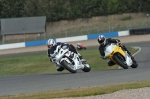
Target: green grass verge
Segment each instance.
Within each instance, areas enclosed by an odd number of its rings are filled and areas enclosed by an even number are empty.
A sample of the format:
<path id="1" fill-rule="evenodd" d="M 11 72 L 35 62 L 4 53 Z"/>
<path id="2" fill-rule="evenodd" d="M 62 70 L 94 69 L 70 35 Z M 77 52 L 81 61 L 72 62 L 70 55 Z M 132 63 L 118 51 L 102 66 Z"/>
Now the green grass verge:
<path id="1" fill-rule="evenodd" d="M 56 98 L 77 97 L 92 96 L 106 94 L 112 93 L 120 90 L 133 89 L 141 88 L 146 87 L 150 87 L 150 80 L 146 80 L 148 81 L 142 81 L 132 82 L 128 83 L 116 84 L 101 86 L 95 86 L 89 87 L 79 88 L 71 89 L 61 90 L 51 91 L 41 92 L 29 94 L 21 94 L 17 95 L 5 96 L 0 96 L 0 99 L 49 99 Z"/>
<path id="2" fill-rule="evenodd" d="M 37 54 L 36 53 L 32 54 L 25 54 L 3 58 L 0 59 L 0 76 L 17 75 L 34 74 L 52 73 L 58 72 L 56 70 L 55 64 L 50 62 L 48 56 L 46 55 L 46 51 L 45 53 Z M 107 62 L 101 58 L 98 50 L 85 50 L 83 51 L 79 51 L 83 57 L 87 60 L 90 65 L 92 69 L 92 70 L 96 70 L 113 69 L 118 67 L 116 66 L 111 67 L 107 66 Z M 137 51 L 139 49 L 129 48 L 129 50 L 133 53 Z M 62 71 L 65 72 L 69 72 L 67 71 Z"/>

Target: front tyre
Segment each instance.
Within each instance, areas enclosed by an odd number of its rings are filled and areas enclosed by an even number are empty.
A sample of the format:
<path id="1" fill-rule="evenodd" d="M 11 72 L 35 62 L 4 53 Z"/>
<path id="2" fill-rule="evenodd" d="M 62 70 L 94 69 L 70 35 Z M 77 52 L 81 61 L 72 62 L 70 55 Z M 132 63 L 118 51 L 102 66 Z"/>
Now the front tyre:
<path id="1" fill-rule="evenodd" d="M 89 72 L 91 69 L 90 65 L 84 60 L 85 61 L 82 61 L 83 66 L 84 64 L 84 68 L 81 70 L 85 72 Z"/>
<path id="2" fill-rule="evenodd" d="M 133 64 L 130 66 L 133 68 L 137 68 L 138 66 L 137 62 L 135 62 L 137 61 L 133 59 L 132 62 L 133 60 Z"/>
<path id="3" fill-rule="evenodd" d="M 61 63 L 62 66 L 67 70 L 72 73 L 76 73 L 77 71 L 74 66 L 75 65 L 73 65 L 69 63 L 65 60 L 64 59 Z"/>
<path id="4" fill-rule="evenodd" d="M 92 69 L 89 67 L 87 67 L 85 66 L 82 70 L 82 71 L 87 72 L 88 72 Z"/>
<path id="5" fill-rule="evenodd" d="M 125 58 L 119 53 L 115 53 L 117 54 L 114 54 L 113 58 L 116 62 L 116 63 L 122 67 L 122 68 L 127 69 L 128 69 L 128 66 L 125 62 Z"/>

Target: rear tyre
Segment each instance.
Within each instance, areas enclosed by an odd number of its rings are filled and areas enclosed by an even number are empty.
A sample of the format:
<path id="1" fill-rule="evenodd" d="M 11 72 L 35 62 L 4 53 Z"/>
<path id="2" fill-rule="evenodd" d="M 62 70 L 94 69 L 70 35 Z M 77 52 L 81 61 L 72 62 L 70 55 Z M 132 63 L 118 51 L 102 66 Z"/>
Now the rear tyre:
<path id="1" fill-rule="evenodd" d="M 61 65 L 67 70 L 72 73 L 76 73 L 77 71 L 74 66 L 74 65 L 71 64 L 64 60 L 61 62 Z"/>
<path id="2" fill-rule="evenodd" d="M 125 62 L 125 58 L 119 53 L 115 53 L 117 54 L 114 54 L 113 58 L 117 63 L 119 65 L 123 68 L 126 69 L 128 69 L 128 66 Z"/>

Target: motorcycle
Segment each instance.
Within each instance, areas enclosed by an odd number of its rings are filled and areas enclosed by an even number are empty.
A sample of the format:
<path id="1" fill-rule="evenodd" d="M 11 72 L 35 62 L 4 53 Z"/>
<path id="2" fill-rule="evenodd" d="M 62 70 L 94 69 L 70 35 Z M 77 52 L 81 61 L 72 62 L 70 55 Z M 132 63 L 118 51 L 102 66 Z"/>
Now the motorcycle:
<path id="1" fill-rule="evenodd" d="M 85 59 L 82 59 L 82 61 L 79 57 L 79 55 L 73 52 L 69 51 L 69 50 L 68 48 L 64 48 L 66 49 L 59 47 L 61 46 L 57 46 L 56 50 L 54 52 L 53 57 L 55 57 L 55 63 L 60 66 L 61 66 L 67 70 L 72 73 L 76 73 L 78 71 L 76 70 L 81 70 L 85 72 L 89 72 L 91 69 L 90 65 L 89 65 Z"/>
<path id="2" fill-rule="evenodd" d="M 129 68 L 127 67 L 137 68 L 138 66 L 138 65 L 135 59 L 130 58 L 132 57 L 126 52 L 128 51 L 123 50 L 121 46 L 122 46 L 121 44 L 120 46 L 112 43 L 112 44 L 107 45 L 104 52 L 105 52 L 105 56 L 104 57 L 109 61 L 110 60 L 114 62 L 116 64 L 121 66 L 122 68 L 127 69 Z"/>
<path id="3" fill-rule="evenodd" d="M 82 49 L 86 50 L 87 49 L 83 44 L 79 46 L 77 46 L 77 50 L 82 50 Z"/>

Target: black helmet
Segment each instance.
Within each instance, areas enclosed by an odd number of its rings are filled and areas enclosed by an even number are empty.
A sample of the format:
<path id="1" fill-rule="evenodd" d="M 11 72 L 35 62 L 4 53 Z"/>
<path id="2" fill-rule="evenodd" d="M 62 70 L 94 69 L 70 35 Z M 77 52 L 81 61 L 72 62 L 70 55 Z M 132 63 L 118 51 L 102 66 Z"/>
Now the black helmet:
<path id="1" fill-rule="evenodd" d="M 99 35 L 98 40 L 99 44 L 101 44 L 105 45 L 106 41 L 106 39 L 103 35 Z"/>

